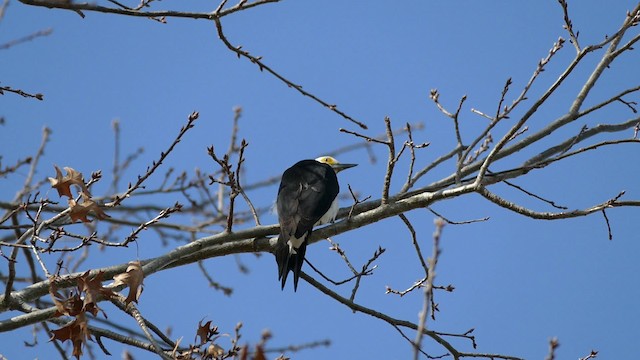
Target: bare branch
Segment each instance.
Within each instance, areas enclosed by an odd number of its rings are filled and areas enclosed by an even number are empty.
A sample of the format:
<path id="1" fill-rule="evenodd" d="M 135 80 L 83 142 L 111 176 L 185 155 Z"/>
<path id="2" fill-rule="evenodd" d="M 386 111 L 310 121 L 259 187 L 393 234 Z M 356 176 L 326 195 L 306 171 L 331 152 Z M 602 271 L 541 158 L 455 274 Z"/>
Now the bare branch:
<path id="1" fill-rule="evenodd" d="M 609 219 L 606 213 L 606 209 L 604 208 L 601 209 L 601 210 L 605 220 L 607 227 L 609 240 L 612 240 L 613 238 L 613 237 L 610 224 Z"/>
<path id="2" fill-rule="evenodd" d="M 409 321 L 397 319 L 378 311 L 363 306 L 343 297 L 324 286 L 302 271 L 300 277 L 326 295 L 355 311 L 377 318 L 386 322 L 395 327 L 403 327 L 414 330 L 418 330 L 418 325 Z M 512 360 L 523 360 L 520 358 L 495 354 L 481 354 L 463 353 L 459 352 L 448 342 L 436 332 L 427 329 L 423 329 L 423 333 L 441 345 L 452 355 L 454 359 L 459 359 L 462 357 L 477 357 L 501 359 Z"/>
<path id="3" fill-rule="evenodd" d="M 522 127 L 525 123 L 537 110 L 540 105 L 551 95 L 564 79 L 565 77 L 561 76 L 547 91 L 545 94 L 541 96 L 525 114 L 498 142 L 491 151 L 488 156 L 484 159 L 476 177 L 476 183 L 481 183 L 482 179 L 487 171 L 490 164 L 502 149 L 514 136 Z M 519 99 L 522 100 L 535 80 L 544 69 L 545 65 L 549 63 L 554 55 L 562 48 L 563 40 L 561 37 L 549 52 L 548 56 L 540 61 L 529 82 L 525 87 Z M 563 75 L 567 77 L 569 69 Z"/>
<path id="4" fill-rule="evenodd" d="M 431 257 L 429 260 L 429 268 L 427 280 L 423 290 L 424 294 L 423 307 L 419 314 L 419 319 L 418 326 L 416 330 L 416 338 L 414 341 L 414 360 L 419 359 L 419 350 L 422 345 L 422 339 L 425 334 L 426 322 L 430 306 L 431 308 L 431 316 L 435 321 L 435 314 L 434 314 L 436 307 L 433 297 L 433 284 L 436 273 L 436 267 L 441 250 L 439 244 L 443 227 L 444 227 L 445 223 L 442 219 L 437 218 L 434 222 L 435 226 L 435 230 L 433 236 L 433 252 Z"/>
<path id="5" fill-rule="evenodd" d="M 387 140 L 385 143 L 388 148 L 389 157 L 387 163 L 387 169 L 385 173 L 381 202 L 382 205 L 387 205 L 389 198 L 389 189 L 391 184 L 391 180 L 393 173 L 394 168 L 396 163 L 398 159 L 395 152 L 395 144 L 394 139 L 393 132 L 391 128 L 391 122 L 389 117 L 384 117 L 385 125 L 387 136 Z"/>
<path id="6" fill-rule="evenodd" d="M 433 207 L 427 207 L 427 211 L 428 210 L 439 218 L 440 218 L 448 224 L 455 225 L 461 225 L 487 221 L 491 218 L 487 217 L 476 219 L 461 221 L 454 221 L 449 219 L 438 212 L 437 212 L 431 208 Z"/>
<path id="7" fill-rule="evenodd" d="M 29 35 L 10 41 L 0 45 L 0 50 L 5 50 L 22 43 L 28 42 L 40 37 L 44 37 L 50 35 L 53 31 L 52 27 L 47 29 L 40 30 Z M 39 100 L 43 100 L 42 94 L 37 94 L 33 96 L 26 94 L 29 97 L 34 97 Z M 24 96 L 26 95 L 20 93 L 18 94 Z M 8 0 L 4 2 L 8 4 Z M 8 89 L 2 88 L 4 90 Z M 0 17 L 1 20 L 1 14 Z"/>
<path id="8" fill-rule="evenodd" d="M 167 18 L 172 17 L 210 20 L 213 15 L 209 12 L 185 12 L 168 10 L 156 11 L 139 11 L 143 7 L 135 8 L 131 8 L 121 5 L 117 7 L 113 8 L 102 6 L 89 2 L 81 3 L 52 0 L 20 0 L 23 4 L 41 7 L 63 9 L 70 10 L 80 14 L 85 11 L 113 14 L 137 17 L 158 18 Z M 281 0 L 256 0 L 252 2 L 241 1 L 235 6 L 225 9 L 220 9 L 216 12 L 216 16 L 220 18 L 244 10 L 265 4 L 278 2 Z"/>
<path id="9" fill-rule="evenodd" d="M 26 92 L 19 89 L 14 89 L 8 86 L 4 86 L 0 87 L 0 95 L 4 95 L 4 92 L 9 92 L 14 93 L 26 98 L 34 98 L 38 100 L 44 100 L 44 95 L 40 93 L 32 94 Z"/>
<path id="10" fill-rule="evenodd" d="M 581 357 L 579 360 L 587 360 L 596 358 L 598 354 L 598 351 L 594 350 L 591 350 L 590 354 L 585 357 Z"/>
<path id="11" fill-rule="evenodd" d="M 488 200 L 502 207 L 525 216 L 536 219 L 552 220 L 572 218 L 581 216 L 585 216 L 602 210 L 610 207 L 629 206 L 640 206 L 640 202 L 635 201 L 629 202 L 622 202 L 618 200 L 625 192 L 620 192 L 617 196 L 607 201 L 582 210 L 577 210 L 553 213 L 549 212 L 537 212 L 515 204 L 504 199 L 491 192 L 486 187 L 482 186 L 477 191 Z"/>
<path id="12" fill-rule="evenodd" d="M 193 128 L 195 120 L 197 120 L 199 116 L 199 112 L 194 112 L 189 115 L 187 124 L 180 129 L 179 133 L 167 150 L 161 153 L 159 159 L 153 162 L 144 175 L 138 177 L 137 182 L 133 185 L 130 184 L 126 192 L 120 195 L 116 195 L 112 202 L 105 204 L 106 207 L 117 207 L 125 199 L 131 196 L 132 193 L 142 186 L 142 185 L 155 171 L 163 162 L 181 140 L 185 133 L 192 128 Z"/>
<path id="13" fill-rule="evenodd" d="M 593 106 L 590 108 L 580 112 L 579 116 L 584 116 L 594 111 L 602 108 L 616 101 L 621 102 L 626 105 L 631 109 L 633 113 L 636 113 L 635 109 L 636 108 L 630 105 L 636 105 L 635 102 L 627 102 L 622 99 L 623 96 L 633 93 L 640 90 L 640 86 L 636 86 L 625 90 L 618 94 L 598 104 Z"/>
<path id="14" fill-rule="evenodd" d="M 326 340 L 315 341 L 298 345 L 290 345 L 285 347 L 273 348 L 268 348 L 263 351 L 266 353 L 278 353 L 293 352 L 293 353 L 308 349 L 311 349 L 319 347 L 331 347 L 331 340 L 325 339 Z"/>
<path id="15" fill-rule="evenodd" d="M 294 89 L 303 95 L 308 97 L 337 114 L 364 129 L 368 129 L 364 123 L 360 122 L 338 109 L 337 105 L 328 103 L 302 88 L 302 86 L 294 83 L 284 77 L 263 62 L 262 61 L 262 57 L 256 57 L 250 54 L 248 51 L 242 50 L 242 46 L 235 46 L 231 44 L 224 34 L 217 9 L 214 14 L 213 19 L 215 22 L 219 38 L 226 45 L 228 49 L 236 53 L 239 58 L 244 57 L 259 67 L 260 71 L 266 71 L 284 83 L 289 87 Z"/>
<path id="16" fill-rule="evenodd" d="M 139 225 L 139 227 L 131 232 L 131 234 L 125 239 L 126 240 L 117 246 L 126 246 L 132 241 L 137 240 L 139 234 L 144 230 L 148 229 L 148 227 L 158 222 L 162 219 L 167 218 L 173 213 L 181 211 L 182 205 L 176 202 L 172 207 L 164 209 L 155 217 L 152 219 Z"/>
<path id="17" fill-rule="evenodd" d="M 564 24 L 563 27 L 568 32 L 570 37 L 570 41 L 575 47 L 577 53 L 580 53 L 581 49 L 579 44 L 578 39 L 579 32 L 574 32 L 573 25 L 568 13 L 568 5 L 566 0 L 557 0 L 561 6 L 563 10 L 565 26 Z"/>
<path id="18" fill-rule="evenodd" d="M 16 172 L 22 165 L 30 164 L 32 160 L 32 157 L 26 157 L 26 158 L 18 160 L 15 165 L 11 166 L 8 166 L 4 168 L 0 168 L 0 177 L 3 177 L 8 175 L 8 174 Z"/>
<path id="19" fill-rule="evenodd" d="M 412 242 L 421 265 L 424 271 L 425 275 L 425 280 L 429 275 L 429 268 L 422 254 L 417 238 L 416 233 L 414 228 L 408 219 L 403 213 L 399 215 L 400 218 L 406 226 L 409 231 L 411 235 Z"/>
<path id="20" fill-rule="evenodd" d="M 635 25 L 640 12 L 640 3 L 631 12 L 632 15 L 626 17 L 619 31 L 605 42 L 610 44 L 601 59 L 587 80 L 578 94 L 569 111 L 572 114 L 578 113 L 587 96 L 593 88 L 595 84 L 605 70 L 621 52 L 616 52 L 616 50 L 626 32 L 630 27 Z M 588 47 L 581 50 L 576 60 L 582 55 L 595 49 L 597 47 Z M 628 47 L 623 47 L 627 50 L 630 47 L 632 43 L 638 40 L 640 36 L 636 36 L 633 40 L 628 43 Z"/>
<path id="21" fill-rule="evenodd" d="M 550 339 L 549 342 L 549 352 L 547 356 L 546 355 L 545 360 L 554 360 L 555 358 L 555 352 L 556 350 L 559 346 L 560 345 L 558 339 L 554 337 L 555 338 Z"/>

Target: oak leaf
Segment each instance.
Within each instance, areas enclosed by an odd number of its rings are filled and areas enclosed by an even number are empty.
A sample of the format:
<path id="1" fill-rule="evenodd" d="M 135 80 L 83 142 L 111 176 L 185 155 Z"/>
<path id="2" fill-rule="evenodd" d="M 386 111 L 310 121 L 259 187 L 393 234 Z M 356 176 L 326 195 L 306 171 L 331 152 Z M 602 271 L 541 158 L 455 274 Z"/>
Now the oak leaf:
<path id="1" fill-rule="evenodd" d="M 78 359 L 79 359 L 82 354 L 82 347 L 86 342 L 86 340 L 93 340 L 87 324 L 87 320 L 83 313 L 80 313 L 73 321 L 59 329 L 52 330 L 52 336 L 49 341 L 58 340 L 62 342 L 69 340 L 73 343 L 73 350 L 72 355 Z"/>
<path id="2" fill-rule="evenodd" d="M 66 196 L 70 198 L 73 198 L 70 187 L 72 185 L 76 185 L 80 187 L 82 192 L 83 193 L 91 196 L 83 180 L 83 174 L 70 167 L 64 167 L 64 169 L 67 173 L 64 177 L 61 171 L 56 164 L 54 166 L 56 173 L 56 177 L 54 178 L 49 177 L 48 179 L 50 182 L 52 187 L 58 191 L 59 196 Z"/>
<path id="3" fill-rule="evenodd" d="M 104 276 L 104 272 L 100 271 L 94 276 L 90 276 L 90 271 L 87 271 L 77 279 L 77 286 L 80 293 L 84 292 L 83 310 L 96 316 L 99 311 L 102 311 L 106 319 L 107 315 L 97 305 L 100 297 L 108 298 L 113 297 L 114 293 L 111 289 L 106 288 L 102 286 L 102 277 Z"/>
<path id="4" fill-rule="evenodd" d="M 219 334 L 217 326 L 211 326 L 211 320 L 202 325 L 202 319 L 198 325 L 198 329 L 196 333 L 196 341 L 198 336 L 200 339 L 200 345 L 204 344 L 212 339 L 212 337 Z"/>
<path id="5" fill-rule="evenodd" d="M 83 222 L 91 222 L 87 217 L 91 211 L 99 220 L 111 217 L 107 215 L 98 204 L 94 202 L 91 198 L 84 193 L 81 194 L 82 202 L 78 203 L 73 199 L 69 199 L 70 212 L 69 214 L 72 222 L 76 222 L 77 220 L 81 220 Z"/>
<path id="6" fill-rule="evenodd" d="M 56 283 L 53 277 L 50 282 L 49 291 L 54 303 L 56 307 L 56 313 L 53 315 L 57 317 L 64 315 L 75 316 L 81 314 L 83 311 L 83 301 L 79 293 L 71 292 L 69 296 L 62 295 L 58 290 Z"/>
<path id="7" fill-rule="evenodd" d="M 143 283 L 144 275 L 142 269 L 142 265 L 140 261 L 133 261 L 129 263 L 125 273 L 118 274 L 113 277 L 114 281 L 114 286 L 125 285 L 129 286 L 129 292 L 127 297 L 125 301 L 127 305 L 133 301 L 137 303 L 143 290 Z"/>

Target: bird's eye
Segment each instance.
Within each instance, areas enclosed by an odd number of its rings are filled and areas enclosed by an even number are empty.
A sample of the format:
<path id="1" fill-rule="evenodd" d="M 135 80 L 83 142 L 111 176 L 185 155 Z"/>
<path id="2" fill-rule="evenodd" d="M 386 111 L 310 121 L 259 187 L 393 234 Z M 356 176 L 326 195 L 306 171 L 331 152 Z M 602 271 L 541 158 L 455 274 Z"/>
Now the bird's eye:
<path id="1" fill-rule="evenodd" d="M 338 164 L 338 161 L 332 157 L 330 156 L 322 156 L 315 159 L 319 162 L 324 164 L 333 165 Z"/>

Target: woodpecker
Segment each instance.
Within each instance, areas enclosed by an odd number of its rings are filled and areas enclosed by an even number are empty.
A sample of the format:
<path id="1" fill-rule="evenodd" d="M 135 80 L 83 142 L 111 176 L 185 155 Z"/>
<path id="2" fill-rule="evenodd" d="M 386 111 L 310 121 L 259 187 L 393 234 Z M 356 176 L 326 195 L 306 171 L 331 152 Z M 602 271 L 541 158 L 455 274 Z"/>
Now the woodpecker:
<path id="1" fill-rule="evenodd" d="M 294 291 L 296 291 L 300 273 L 304 260 L 308 238 L 311 234 L 314 226 L 334 222 L 339 208 L 337 198 L 339 191 L 339 185 L 336 174 L 343 170 L 356 166 L 358 164 L 342 164 L 332 157 L 328 156 L 322 156 L 314 160 L 302 160 L 290 167 L 283 173 L 277 197 L 277 210 L 280 227 L 280 233 L 275 251 L 279 277 L 283 290 L 290 270 L 294 274 Z"/>

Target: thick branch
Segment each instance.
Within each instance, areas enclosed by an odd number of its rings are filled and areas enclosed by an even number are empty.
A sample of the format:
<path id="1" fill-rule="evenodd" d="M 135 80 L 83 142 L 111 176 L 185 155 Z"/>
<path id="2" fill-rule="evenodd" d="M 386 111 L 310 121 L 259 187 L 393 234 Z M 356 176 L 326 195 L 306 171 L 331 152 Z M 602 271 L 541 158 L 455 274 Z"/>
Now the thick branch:
<path id="1" fill-rule="evenodd" d="M 138 17 L 157 18 L 167 17 L 199 19 L 210 20 L 213 15 L 209 12 L 186 12 L 170 10 L 152 11 L 142 11 L 135 9 L 120 7 L 112 8 L 99 5 L 92 2 L 85 2 L 83 3 L 70 1 L 48 0 L 20 0 L 23 4 L 41 7 L 62 9 L 71 10 L 76 12 L 87 11 L 103 13 Z M 222 9 L 214 15 L 220 18 L 236 12 L 269 3 L 279 2 L 281 0 L 257 0 L 253 2 L 241 1 L 235 6 L 226 9 Z"/>

